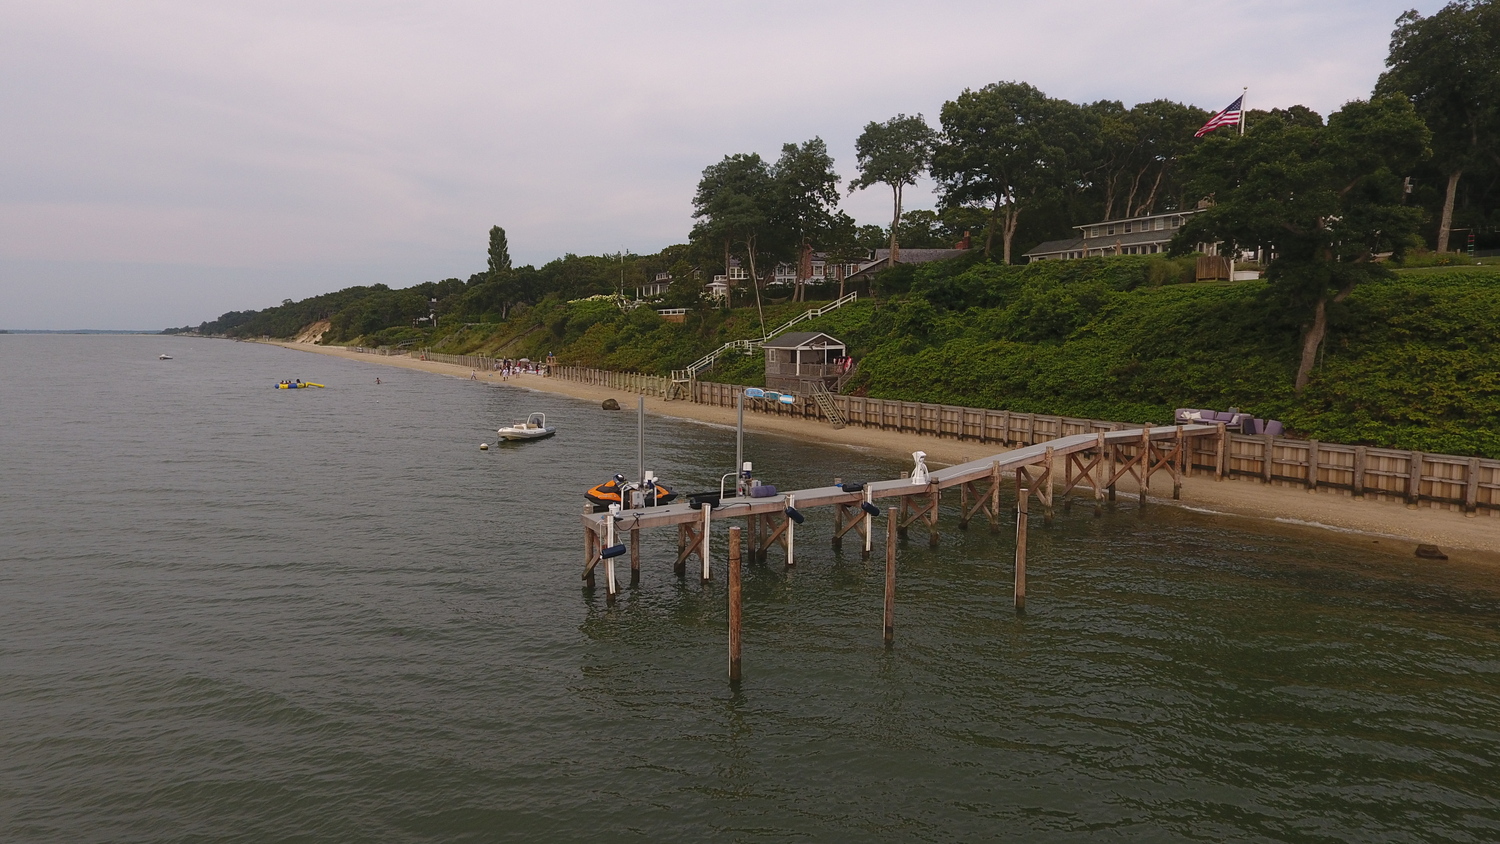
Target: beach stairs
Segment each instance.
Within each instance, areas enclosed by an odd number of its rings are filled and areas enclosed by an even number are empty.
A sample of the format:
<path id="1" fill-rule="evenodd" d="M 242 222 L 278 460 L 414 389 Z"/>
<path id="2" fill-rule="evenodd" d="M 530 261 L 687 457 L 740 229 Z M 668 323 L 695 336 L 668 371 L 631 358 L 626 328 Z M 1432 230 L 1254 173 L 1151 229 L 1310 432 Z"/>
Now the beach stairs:
<path id="1" fill-rule="evenodd" d="M 846 426 L 846 422 L 842 416 L 831 392 L 823 384 L 819 383 L 813 386 L 811 394 L 820 409 L 835 429 L 841 429 Z"/>
<path id="2" fill-rule="evenodd" d="M 779 326 L 767 332 L 762 338 L 729 341 L 690 364 L 685 370 L 672 370 L 672 380 L 674 384 L 690 385 L 700 373 L 710 369 L 719 358 L 730 352 L 738 352 L 745 355 L 751 355 L 761 348 L 766 341 L 782 334 L 804 321 L 816 318 L 857 300 L 858 296 L 857 292 L 851 292 L 843 297 L 825 306 L 806 310 Z"/>

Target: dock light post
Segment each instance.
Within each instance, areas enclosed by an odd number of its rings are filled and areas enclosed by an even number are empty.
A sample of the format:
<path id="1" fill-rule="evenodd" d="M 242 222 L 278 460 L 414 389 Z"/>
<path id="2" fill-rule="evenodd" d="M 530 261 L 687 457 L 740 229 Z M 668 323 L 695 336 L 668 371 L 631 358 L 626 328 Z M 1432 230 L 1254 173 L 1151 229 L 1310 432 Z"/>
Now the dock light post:
<path id="1" fill-rule="evenodd" d="M 737 397 L 736 457 L 735 463 L 737 476 L 736 497 L 745 495 L 745 486 L 749 479 L 752 466 L 744 461 L 743 450 L 744 415 L 744 399 L 749 398 L 776 401 L 782 404 L 791 405 L 795 404 L 795 395 L 788 393 L 751 387 L 741 392 Z"/>

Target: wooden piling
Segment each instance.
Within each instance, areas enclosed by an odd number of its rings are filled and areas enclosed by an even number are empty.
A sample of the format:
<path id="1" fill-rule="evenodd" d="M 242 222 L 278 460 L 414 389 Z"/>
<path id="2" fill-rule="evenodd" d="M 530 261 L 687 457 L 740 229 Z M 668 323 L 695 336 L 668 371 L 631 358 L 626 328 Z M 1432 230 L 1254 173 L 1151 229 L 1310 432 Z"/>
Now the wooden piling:
<path id="1" fill-rule="evenodd" d="M 888 523 L 886 543 L 886 574 L 884 600 L 884 644 L 889 647 L 893 644 L 894 630 L 894 615 L 897 533 L 898 511 L 896 507 L 889 507 L 888 512 Z"/>
<path id="2" fill-rule="evenodd" d="M 991 534 L 999 533 L 1000 498 L 1002 475 L 1001 467 L 998 461 L 992 461 L 991 466 L 991 473 L 990 478 L 991 486 L 990 493 L 991 501 L 988 515 Z"/>
<path id="3" fill-rule="evenodd" d="M 1471 457 L 1468 463 L 1465 486 L 1465 495 L 1463 509 L 1466 515 L 1474 518 L 1477 514 L 1477 503 L 1481 466 L 1479 457 Z"/>
<path id="4" fill-rule="evenodd" d="M 1094 514 L 1096 518 L 1102 516 L 1102 509 L 1105 492 L 1105 483 L 1108 479 L 1107 475 L 1101 478 L 1101 473 L 1105 472 L 1105 464 L 1107 449 L 1105 434 L 1101 431 L 1097 436 L 1097 442 L 1098 456 L 1095 463 L 1094 473 L 1091 478 L 1094 489 Z"/>
<path id="5" fill-rule="evenodd" d="M 1144 505 L 1147 500 L 1147 495 L 1150 483 L 1152 463 L 1152 448 L 1149 428 L 1143 428 L 1140 447 L 1142 450 L 1140 464 L 1142 470 L 1140 478 L 1139 497 L 1140 504 Z"/>
<path id="6" fill-rule="evenodd" d="M 593 528 L 585 527 L 584 532 L 585 550 L 584 548 L 585 566 L 582 578 L 586 585 L 591 587 L 595 585 L 594 564 L 597 553 L 597 535 Z M 585 506 L 583 514 L 591 514 L 593 510 L 592 506 Z"/>
<path id="7" fill-rule="evenodd" d="M 711 517 L 712 507 L 706 502 L 701 507 L 703 520 L 702 524 L 701 547 L 701 579 L 703 583 L 708 583 L 711 579 L 710 532 L 711 524 Z"/>
<path id="8" fill-rule="evenodd" d="M 640 547 L 641 530 L 637 527 L 630 530 L 631 576 L 631 588 L 639 587 L 641 566 Z"/>
<path id="9" fill-rule="evenodd" d="M 1045 481 L 1039 486 L 1038 495 L 1043 504 L 1044 524 L 1051 525 L 1054 513 L 1053 501 L 1055 457 L 1054 448 L 1050 446 L 1045 449 L 1044 462 L 1041 477 Z"/>
<path id="10" fill-rule="evenodd" d="M 1354 450 L 1353 481 L 1352 495 L 1356 498 L 1363 498 L 1365 494 L 1365 476 L 1367 456 L 1367 449 L 1363 446 L 1356 446 Z"/>
<path id="11" fill-rule="evenodd" d="M 1223 481 L 1228 471 L 1230 448 L 1230 441 L 1226 424 L 1221 422 L 1216 425 L 1218 430 L 1216 443 L 1215 468 L 1215 480 Z"/>
<path id="12" fill-rule="evenodd" d="M 1184 449 L 1186 441 L 1183 435 L 1183 429 L 1179 426 L 1176 430 L 1173 458 L 1170 465 L 1173 485 L 1173 500 L 1180 500 L 1182 483 L 1183 469 L 1185 457 Z"/>
<path id="13" fill-rule="evenodd" d="M 687 546 L 688 526 L 684 524 L 678 524 L 677 560 L 674 566 L 674 574 L 679 577 L 685 577 L 687 553 L 685 553 Z"/>
<path id="14" fill-rule="evenodd" d="M 784 514 L 785 521 L 785 529 L 784 542 L 786 553 L 786 566 L 790 568 L 795 567 L 795 529 L 796 525 L 789 515 Z M 791 510 L 795 509 L 795 494 L 788 494 L 786 498 L 786 509 Z"/>
<path id="15" fill-rule="evenodd" d="M 738 683 L 741 679 L 741 528 L 733 525 L 729 530 L 728 592 L 729 635 L 729 678 L 732 683 Z"/>
<path id="16" fill-rule="evenodd" d="M 1263 450 L 1262 479 L 1264 483 L 1269 484 L 1272 482 L 1274 467 L 1275 445 L 1274 435 L 1266 434 L 1263 437 Z"/>
<path id="17" fill-rule="evenodd" d="M 1318 471 L 1320 459 L 1319 452 L 1319 442 L 1314 439 L 1308 441 L 1307 448 L 1308 452 L 1306 485 L 1309 492 L 1316 492 L 1318 487 Z"/>
<path id="18" fill-rule="evenodd" d="M 1417 506 L 1420 494 L 1424 456 L 1422 452 L 1414 451 L 1411 452 L 1407 478 L 1406 501 L 1408 508 L 1413 508 Z"/>
<path id="19" fill-rule="evenodd" d="M 1018 495 L 1017 516 L 1017 531 L 1014 579 L 1014 595 L 1015 607 L 1018 612 L 1024 610 L 1026 587 L 1026 549 L 1029 489 L 1021 488 Z"/>
<path id="20" fill-rule="evenodd" d="M 926 517 L 929 533 L 929 546 L 935 548 L 939 545 L 940 537 L 938 528 L 939 508 L 941 491 L 936 484 L 932 482 L 929 486 L 930 508 Z"/>
<path id="21" fill-rule="evenodd" d="M 607 602 L 613 604 L 619 591 L 616 577 L 615 564 L 615 558 L 612 556 L 605 560 L 607 591 Z M 614 517 L 612 513 L 605 521 L 605 530 L 604 547 L 609 548 L 615 547 L 615 522 Z"/>

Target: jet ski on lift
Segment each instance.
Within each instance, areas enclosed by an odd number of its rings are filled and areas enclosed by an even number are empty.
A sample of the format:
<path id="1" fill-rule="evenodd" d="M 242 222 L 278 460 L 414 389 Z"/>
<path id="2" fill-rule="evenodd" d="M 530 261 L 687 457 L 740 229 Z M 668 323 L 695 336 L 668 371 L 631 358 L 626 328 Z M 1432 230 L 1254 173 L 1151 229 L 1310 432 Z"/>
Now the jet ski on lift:
<path id="1" fill-rule="evenodd" d="M 666 505 L 677 497 L 677 493 L 671 491 L 653 477 L 649 477 L 641 483 L 627 482 L 623 474 L 616 474 L 609 480 L 593 487 L 585 492 L 585 497 L 594 507 L 596 512 L 606 512 L 610 504 L 619 505 L 624 509 L 640 506 L 650 507 Z M 640 492 L 639 499 L 634 493 Z"/>

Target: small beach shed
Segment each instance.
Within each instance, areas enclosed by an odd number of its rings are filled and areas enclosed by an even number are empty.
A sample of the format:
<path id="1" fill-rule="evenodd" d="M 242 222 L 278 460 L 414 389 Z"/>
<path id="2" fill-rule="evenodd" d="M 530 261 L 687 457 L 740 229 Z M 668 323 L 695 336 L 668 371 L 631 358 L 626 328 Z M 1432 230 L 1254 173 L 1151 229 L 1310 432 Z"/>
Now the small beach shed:
<path id="1" fill-rule="evenodd" d="M 765 381 L 768 388 L 791 393 L 807 393 L 816 383 L 831 388 L 843 372 L 847 350 L 843 342 L 823 332 L 790 332 L 766 341 L 763 345 L 765 356 Z"/>

